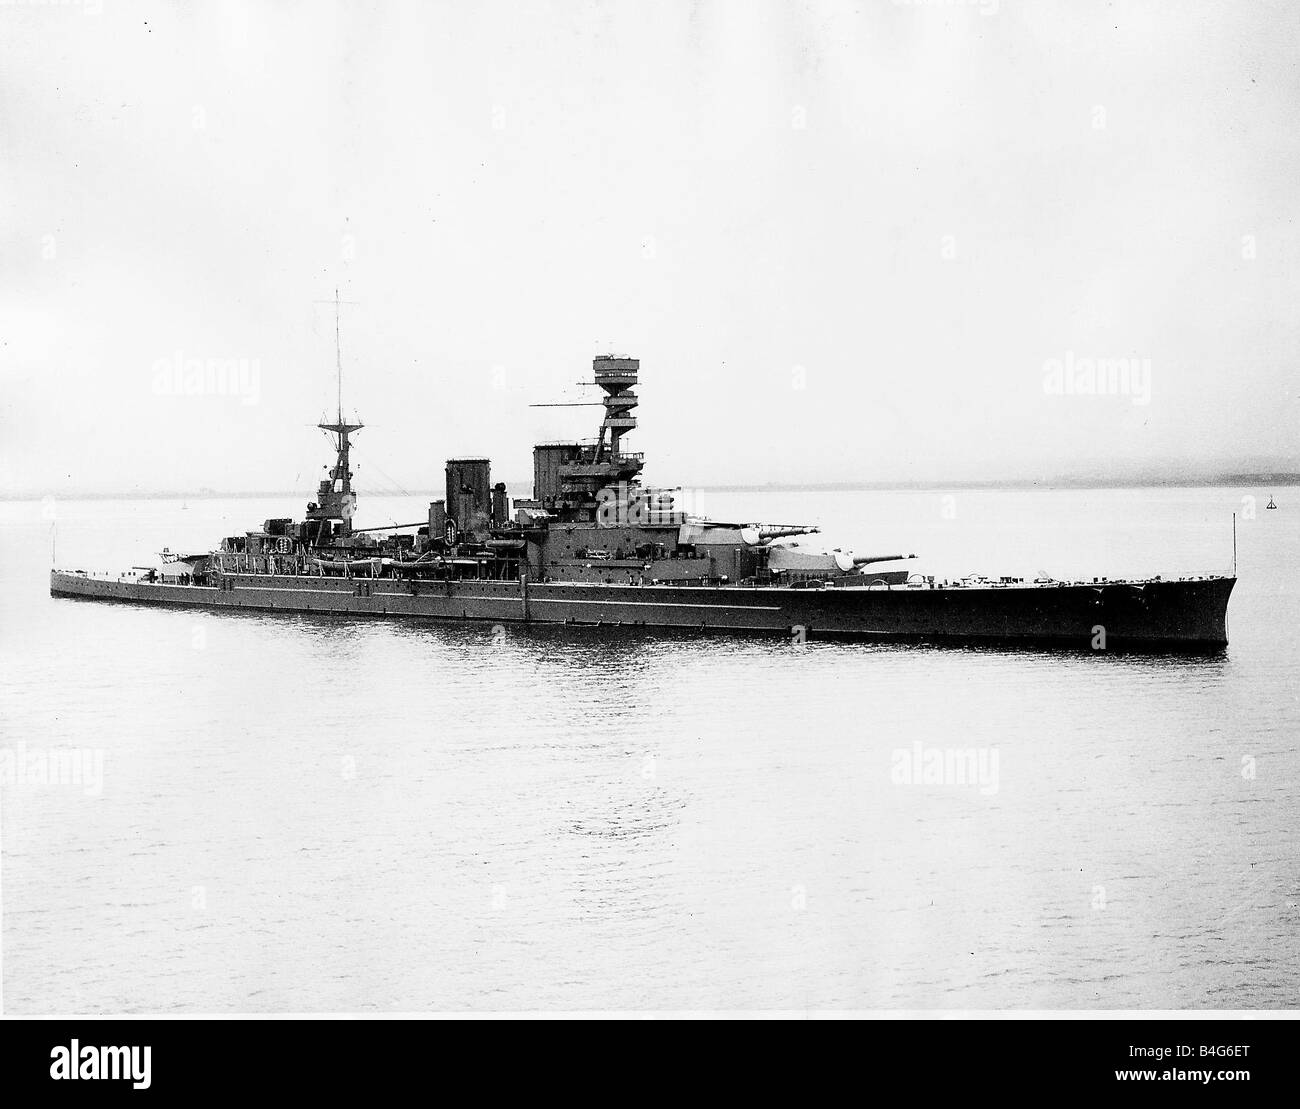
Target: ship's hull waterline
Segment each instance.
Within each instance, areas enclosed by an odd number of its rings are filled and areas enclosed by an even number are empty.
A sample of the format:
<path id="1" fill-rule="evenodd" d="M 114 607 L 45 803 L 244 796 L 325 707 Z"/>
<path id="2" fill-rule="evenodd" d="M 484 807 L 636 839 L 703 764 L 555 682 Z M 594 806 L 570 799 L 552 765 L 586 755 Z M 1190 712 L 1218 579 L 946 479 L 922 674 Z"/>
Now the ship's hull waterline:
<path id="1" fill-rule="evenodd" d="M 406 617 L 461 621 L 634 627 L 888 641 L 1007 644 L 1113 650 L 1117 649 L 1199 653 L 1216 652 L 1227 646 L 1226 609 L 1236 578 L 1216 577 L 1135 583 L 971 585 L 928 588 L 844 587 L 813 589 L 727 585 L 617 585 L 486 580 L 439 581 L 268 574 L 223 574 L 217 584 L 201 585 L 104 578 L 57 570 L 50 572 L 52 596 L 180 607 L 375 617 Z"/>

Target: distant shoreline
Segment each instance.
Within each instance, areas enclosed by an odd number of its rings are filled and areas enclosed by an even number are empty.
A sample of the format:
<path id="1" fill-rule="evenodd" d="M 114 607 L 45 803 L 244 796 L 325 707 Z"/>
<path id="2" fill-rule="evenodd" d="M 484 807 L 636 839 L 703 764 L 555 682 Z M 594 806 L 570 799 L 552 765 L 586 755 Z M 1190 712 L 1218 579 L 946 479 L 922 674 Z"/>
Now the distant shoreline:
<path id="1" fill-rule="evenodd" d="M 956 490 L 1022 491 L 1037 490 L 1110 490 L 1164 488 L 1232 488 L 1255 487 L 1280 488 L 1300 485 L 1300 472 L 1271 472 L 1177 477 L 1079 478 L 1063 477 L 1044 479 L 929 481 L 864 481 L 718 484 L 691 486 L 696 490 L 715 493 L 804 492 L 918 492 Z M 65 500 L 221 500 L 300 499 L 310 495 L 302 490 L 279 490 L 242 492 L 205 490 L 196 491 L 141 491 L 34 493 L 10 494 L 0 499 L 12 502 L 40 501 L 49 496 Z M 412 490 L 408 495 L 413 500 L 436 499 L 444 493 L 441 489 Z M 529 488 L 529 482 L 505 482 L 509 488 Z M 390 499 L 394 494 L 362 493 L 364 497 Z"/>
<path id="2" fill-rule="evenodd" d="M 1238 488 L 1264 485 L 1277 488 L 1300 485 L 1300 473 L 1250 474 L 1179 478 L 1069 478 L 934 482 L 926 481 L 740 484 L 699 486 L 699 488 L 715 492 L 827 492 L 882 491 L 919 492 L 953 490 L 1107 490 L 1175 487 L 1180 488 Z"/>

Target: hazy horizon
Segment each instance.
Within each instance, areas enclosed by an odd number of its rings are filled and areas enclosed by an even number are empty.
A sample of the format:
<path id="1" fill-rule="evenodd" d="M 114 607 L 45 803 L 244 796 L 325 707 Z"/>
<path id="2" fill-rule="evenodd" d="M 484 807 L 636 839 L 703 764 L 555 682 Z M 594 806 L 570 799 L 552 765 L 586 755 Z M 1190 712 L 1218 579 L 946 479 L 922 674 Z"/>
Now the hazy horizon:
<path id="1" fill-rule="evenodd" d="M 446 457 L 486 454 L 504 481 L 526 479 L 534 441 L 594 435 L 599 409 L 528 407 L 583 398 L 594 354 L 613 350 L 642 359 L 640 427 L 629 439 L 655 484 L 1024 481 L 1099 474 L 1300 471 L 1293 365 L 1298 347 L 1300 108 L 1300 9 L 1292 5 L 985 3 L 696 3 L 192 5 L 6 5 L 0 49 L 0 236 L 0 486 L 7 497 L 149 489 L 310 489 L 331 456 L 315 421 L 335 404 L 333 290 L 341 289 L 346 408 L 368 422 L 355 451 L 361 490 L 438 488 Z"/>
<path id="2" fill-rule="evenodd" d="M 1041 486 L 1044 490 L 1072 491 L 1175 488 L 1244 488 L 1259 486 L 1269 489 L 1300 488 L 1300 472 L 1271 471 L 1196 475 L 1165 478 L 1139 474 L 1109 478 L 1097 476 L 1031 478 L 998 480 L 962 479 L 949 481 L 902 480 L 891 482 L 856 481 L 735 483 L 699 483 L 675 487 L 701 493 L 830 491 L 901 492 L 961 490 L 978 491 L 1022 491 Z M 204 486 L 196 489 L 137 488 L 105 491 L 68 490 L 58 495 L 65 500 L 124 500 L 230 499 L 237 500 L 312 497 L 315 493 L 299 489 L 222 489 Z M 418 501 L 444 498 L 443 485 L 430 485 L 407 489 L 359 488 L 362 516 L 368 500 L 408 497 Z M 494 474 L 492 479 L 504 481 L 512 498 L 530 497 L 533 478 Z M 34 492 L 13 494 L 0 500 L 17 502 L 42 500 L 53 495 Z"/>

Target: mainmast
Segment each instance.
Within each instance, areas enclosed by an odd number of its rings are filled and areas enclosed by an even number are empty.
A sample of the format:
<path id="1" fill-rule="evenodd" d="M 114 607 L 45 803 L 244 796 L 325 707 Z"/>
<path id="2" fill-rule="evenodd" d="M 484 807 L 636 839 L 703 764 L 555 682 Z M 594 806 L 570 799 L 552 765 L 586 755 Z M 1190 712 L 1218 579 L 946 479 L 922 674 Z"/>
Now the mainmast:
<path id="1" fill-rule="evenodd" d="M 318 427 L 335 435 L 336 462 L 328 479 L 321 481 L 316 502 L 308 506 L 307 518 L 313 520 L 337 522 L 336 536 L 347 537 L 352 534 L 351 519 L 355 511 L 356 497 L 351 484 L 353 474 L 350 467 L 350 434 L 361 429 L 364 425 L 360 423 L 349 423 L 344 420 L 342 410 L 342 376 L 340 319 L 340 299 L 336 288 L 334 302 L 336 322 L 337 418 L 333 423 L 319 423 Z"/>

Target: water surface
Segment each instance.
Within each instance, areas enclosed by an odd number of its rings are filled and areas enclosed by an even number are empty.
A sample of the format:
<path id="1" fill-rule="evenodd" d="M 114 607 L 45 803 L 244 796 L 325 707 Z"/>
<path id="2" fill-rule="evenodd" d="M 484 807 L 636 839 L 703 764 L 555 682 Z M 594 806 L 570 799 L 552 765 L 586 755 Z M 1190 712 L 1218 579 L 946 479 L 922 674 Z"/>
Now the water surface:
<path id="1" fill-rule="evenodd" d="M 1 796 L 4 1006 L 11 1013 L 518 1009 L 1293 1007 L 1300 996 L 1297 645 L 1300 490 L 1182 489 L 1084 492 L 701 494 L 692 508 L 773 522 L 823 521 L 830 538 L 869 553 L 918 552 L 927 572 L 1098 575 L 1222 572 L 1231 566 L 1231 513 L 1255 492 L 1260 512 L 1239 524 L 1240 581 L 1229 611 L 1232 644 L 1223 656 L 1181 659 L 671 636 L 589 629 L 528 629 L 174 611 L 50 599 L 51 511 L 61 566 L 145 565 L 162 546 L 198 548 L 302 507 L 288 500 L 108 501 L 0 504 L 0 743 L 14 761 L 60 751 L 99 752 L 103 783 L 5 782 Z M 919 751 L 996 753 L 995 781 L 900 782 L 900 760 Z M 370 501 L 362 523 L 412 519 L 410 503 Z M 1271 491 L 1284 509 L 1261 510 Z"/>

